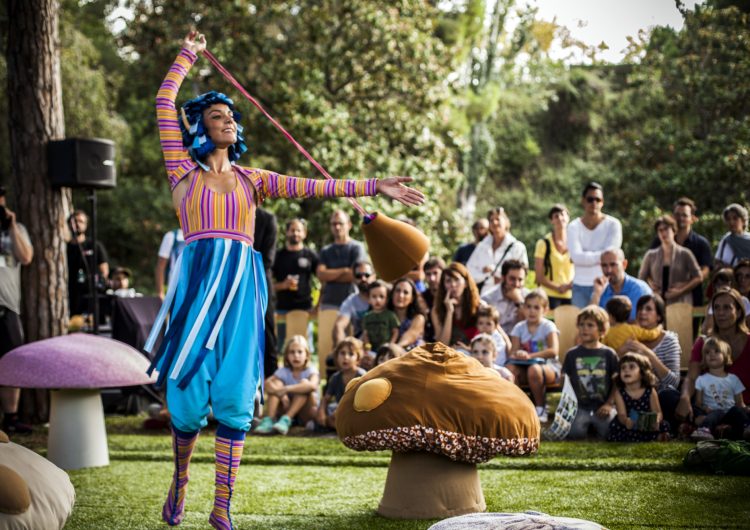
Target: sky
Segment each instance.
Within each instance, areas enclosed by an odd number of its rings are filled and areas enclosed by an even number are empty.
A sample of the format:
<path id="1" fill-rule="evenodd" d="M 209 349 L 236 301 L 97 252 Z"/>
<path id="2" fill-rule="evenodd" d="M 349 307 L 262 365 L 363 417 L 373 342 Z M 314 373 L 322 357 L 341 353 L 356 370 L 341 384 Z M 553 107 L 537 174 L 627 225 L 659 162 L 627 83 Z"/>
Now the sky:
<path id="1" fill-rule="evenodd" d="M 682 17 L 676 7 L 674 0 L 527 0 L 529 5 L 538 7 L 538 17 L 550 21 L 555 18 L 558 24 L 566 26 L 571 32 L 573 37 L 590 45 L 596 45 L 603 41 L 610 47 L 600 54 L 600 58 L 610 62 L 619 62 L 623 56 L 623 51 L 627 44 L 626 36 L 636 36 L 639 30 L 658 25 L 666 25 L 678 30 L 682 27 Z M 684 7 L 691 9 L 699 2 L 695 0 L 684 0 Z"/>

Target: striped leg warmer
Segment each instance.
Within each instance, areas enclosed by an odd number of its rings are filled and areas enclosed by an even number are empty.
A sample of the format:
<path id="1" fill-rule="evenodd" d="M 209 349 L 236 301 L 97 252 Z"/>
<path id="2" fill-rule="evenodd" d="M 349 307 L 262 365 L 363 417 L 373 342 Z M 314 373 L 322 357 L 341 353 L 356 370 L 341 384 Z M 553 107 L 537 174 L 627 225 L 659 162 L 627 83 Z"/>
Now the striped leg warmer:
<path id="1" fill-rule="evenodd" d="M 180 431 L 172 426 L 172 438 L 174 461 L 174 474 L 168 496 L 164 504 L 162 514 L 162 518 L 168 525 L 173 526 L 180 524 L 184 516 L 184 508 L 186 489 L 189 478 L 188 467 L 195 443 L 198 437 L 198 432 L 188 433 Z"/>
<path id="2" fill-rule="evenodd" d="M 236 477 L 239 467 L 244 445 L 245 432 L 236 430 L 220 425 L 217 430 L 215 442 L 216 464 L 215 495 L 214 506 L 209 518 L 209 522 L 213 528 L 221 530 L 233 530 L 230 514 L 230 506 Z"/>

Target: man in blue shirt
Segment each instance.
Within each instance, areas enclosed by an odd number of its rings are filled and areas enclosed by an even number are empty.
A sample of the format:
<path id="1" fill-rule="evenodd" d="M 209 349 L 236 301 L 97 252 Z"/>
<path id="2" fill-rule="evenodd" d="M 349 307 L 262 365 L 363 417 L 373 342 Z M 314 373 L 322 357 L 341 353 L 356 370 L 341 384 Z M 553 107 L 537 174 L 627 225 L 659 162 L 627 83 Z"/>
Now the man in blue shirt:
<path id="1" fill-rule="evenodd" d="M 601 255 L 600 262 L 603 276 L 595 278 L 592 295 L 590 303 L 605 307 L 608 300 L 617 294 L 628 297 L 632 305 L 629 321 L 634 321 L 636 316 L 636 304 L 643 295 L 652 294 L 652 289 L 643 281 L 626 274 L 627 261 L 622 250 L 618 248 L 604 251 Z"/>

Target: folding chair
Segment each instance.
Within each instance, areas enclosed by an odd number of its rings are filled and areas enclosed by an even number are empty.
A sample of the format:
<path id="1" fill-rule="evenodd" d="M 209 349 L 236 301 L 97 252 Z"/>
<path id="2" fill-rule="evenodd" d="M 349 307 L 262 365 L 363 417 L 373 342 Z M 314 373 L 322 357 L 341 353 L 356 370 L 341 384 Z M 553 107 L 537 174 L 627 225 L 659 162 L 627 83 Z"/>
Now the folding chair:
<path id="1" fill-rule="evenodd" d="M 666 329 L 673 331 L 678 335 L 681 351 L 681 370 L 687 370 L 694 341 L 692 319 L 693 321 L 693 306 L 688 303 L 675 303 L 667 305 L 666 310 Z"/>
<path id="2" fill-rule="evenodd" d="M 576 345 L 577 329 L 577 317 L 580 311 L 578 307 L 571 305 L 561 305 L 553 310 L 554 320 L 559 332 L 559 359 L 561 363 L 564 362 L 565 356 L 568 350 Z"/>

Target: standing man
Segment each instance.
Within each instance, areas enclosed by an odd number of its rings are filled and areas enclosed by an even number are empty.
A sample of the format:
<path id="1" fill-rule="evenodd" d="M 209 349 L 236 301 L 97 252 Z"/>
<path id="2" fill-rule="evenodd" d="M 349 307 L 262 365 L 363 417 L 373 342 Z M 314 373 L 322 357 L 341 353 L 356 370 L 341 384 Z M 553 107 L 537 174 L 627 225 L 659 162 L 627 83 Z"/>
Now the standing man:
<path id="1" fill-rule="evenodd" d="M 272 268 L 275 258 L 278 227 L 275 215 L 262 208 L 258 207 L 256 212 L 253 247 L 262 255 L 268 291 L 268 304 L 265 315 L 265 329 L 264 370 L 264 377 L 268 378 L 277 370 L 277 343 L 274 318 L 274 305 L 275 296 L 272 287 Z"/>
<path id="2" fill-rule="evenodd" d="M 708 277 L 713 266 L 713 257 L 710 245 L 706 238 L 692 230 L 692 225 L 698 220 L 696 204 L 688 197 L 681 197 L 673 205 L 673 216 L 677 225 L 677 231 L 675 235 L 675 242 L 691 251 L 696 259 L 701 271 L 701 283 L 692 290 L 692 300 L 693 306 L 703 306 L 703 283 Z M 650 248 L 656 248 L 661 244 L 657 236 L 652 243 Z"/>
<path id="3" fill-rule="evenodd" d="M 312 310 L 311 280 L 318 265 L 318 254 L 303 245 L 307 235 L 307 222 L 299 217 L 286 222 L 286 235 L 285 246 L 277 251 L 273 267 L 274 290 L 277 296 L 277 313 L 284 314 L 292 310 L 301 310 L 308 311 Z"/>
<path id="4" fill-rule="evenodd" d="M 26 228 L 16 220 L 16 214 L 6 207 L 6 189 L 0 186 L 0 357 L 24 343 L 23 329 L 20 318 L 21 287 L 20 270 L 21 266 L 30 264 L 33 258 L 33 249 Z M 9 434 L 24 434 L 32 432 L 30 426 L 20 422 L 18 418 L 18 407 L 20 395 L 20 388 L 0 387 L 0 405 L 3 415 L 2 430 Z"/>
<path id="5" fill-rule="evenodd" d="M 584 188 L 582 195 L 582 203 L 584 215 L 572 221 L 568 226 L 567 231 L 568 249 L 575 268 L 572 290 L 572 304 L 580 308 L 588 305 L 591 299 L 594 286 L 594 279 L 600 275 L 601 265 L 601 255 L 604 250 L 621 248 L 622 242 L 622 228 L 619 220 L 602 212 L 604 202 L 602 186 L 595 182 L 590 182 Z"/>
<path id="6" fill-rule="evenodd" d="M 609 299 L 616 295 L 626 296 L 630 301 L 632 306 L 629 321 L 635 321 L 638 301 L 643 295 L 652 294 L 652 290 L 646 282 L 626 274 L 627 261 L 622 250 L 618 248 L 607 250 L 601 253 L 600 265 L 603 275 L 595 278 L 590 303 L 604 308 Z"/>
<path id="7" fill-rule="evenodd" d="M 472 226 L 472 233 L 475 241 L 461 245 L 456 251 L 453 257 L 453 261 L 461 263 L 465 266 L 477 245 L 486 237 L 489 231 L 489 223 L 487 219 L 478 219 Z"/>
<path id="8" fill-rule="evenodd" d="M 353 267 L 356 263 L 365 259 L 365 252 L 362 243 L 351 239 L 349 235 L 352 225 L 348 214 L 340 209 L 331 214 L 330 225 L 334 242 L 324 247 L 320 253 L 320 258 L 316 273 L 319 279 L 323 284 L 320 299 L 320 309 L 338 309 L 346 298 L 356 291 L 354 283 Z"/>
<path id="9" fill-rule="evenodd" d="M 163 300 L 164 296 L 164 287 L 168 284 L 170 272 L 174 270 L 175 263 L 185 246 L 185 242 L 182 230 L 178 228 L 168 232 L 164 235 L 158 251 L 158 258 L 155 270 L 155 286 L 157 296 Z"/>
<path id="10" fill-rule="evenodd" d="M 109 277 L 109 267 L 106 249 L 101 242 L 96 241 L 96 264 L 94 260 L 94 242 L 87 238 L 86 233 L 88 225 L 88 216 L 83 210 L 77 210 L 68 218 L 73 237 L 67 244 L 69 307 L 70 315 L 89 313 L 91 306 L 91 294 L 89 290 L 89 274 L 94 274 L 94 284 L 96 288 Z"/>

